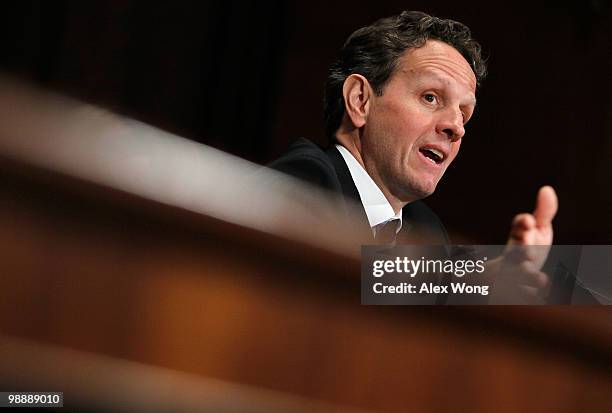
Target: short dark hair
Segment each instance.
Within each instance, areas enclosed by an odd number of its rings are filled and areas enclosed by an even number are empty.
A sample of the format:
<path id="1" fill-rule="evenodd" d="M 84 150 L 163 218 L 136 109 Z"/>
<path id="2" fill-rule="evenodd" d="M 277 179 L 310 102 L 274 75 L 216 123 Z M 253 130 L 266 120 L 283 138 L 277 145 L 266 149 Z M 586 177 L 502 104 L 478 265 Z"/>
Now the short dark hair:
<path id="1" fill-rule="evenodd" d="M 361 74 L 369 81 L 377 95 L 382 95 L 386 83 L 397 67 L 400 58 L 406 50 L 423 46 L 427 40 L 432 39 L 442 41 L 454 47 L 467 60 L 475 74 L 478 87 L 486 75 L 486 65 L 481 53 L 481 45 L 472 38 L 470 29 L 462 23 L 448 19 L 442 19 L 417 11 L 404 11 L 399 15 L 381 19 L 370 25 L 359 29 L 352 33 L 343 46 L 337 59 L 332 65 L 325 85 L 324 104 L 325 132 L 330 141 L 335 141 L 335 134 L 341 123 L 345 110 L 343 95 L 343 83 L 350 74 Z"/>

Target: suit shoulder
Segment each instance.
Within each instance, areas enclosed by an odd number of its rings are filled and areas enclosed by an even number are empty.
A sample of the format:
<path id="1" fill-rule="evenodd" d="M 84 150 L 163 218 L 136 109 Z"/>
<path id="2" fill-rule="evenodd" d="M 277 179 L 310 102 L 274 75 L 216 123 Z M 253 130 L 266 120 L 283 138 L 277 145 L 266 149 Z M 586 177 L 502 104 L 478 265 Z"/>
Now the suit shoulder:
<path id="1" fill-rule="evenodd" d="M 324 150 L 309 140 L 302 138 L 292 144 L 288 151 L 279 158 L 268 165 L 269 168 L 279 171 L 323 188 L 330 189 L 336 189 L 338 178 L 334 167 Z"/>

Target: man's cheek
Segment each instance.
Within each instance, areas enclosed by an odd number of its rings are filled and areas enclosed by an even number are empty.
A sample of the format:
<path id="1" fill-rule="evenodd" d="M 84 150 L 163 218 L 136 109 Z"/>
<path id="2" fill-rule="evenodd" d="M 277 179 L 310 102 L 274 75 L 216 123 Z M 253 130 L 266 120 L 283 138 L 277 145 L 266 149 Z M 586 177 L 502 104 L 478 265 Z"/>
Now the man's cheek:
<path id="1" fill-rule="evenodd" d="M 461 140 L 460 140 L 456 142 L 455 142 L 451 148 L 451 152 L 449 162 L 450 164 L 455 159 L 459 152 L 460 147 L 461 143 Z"/>

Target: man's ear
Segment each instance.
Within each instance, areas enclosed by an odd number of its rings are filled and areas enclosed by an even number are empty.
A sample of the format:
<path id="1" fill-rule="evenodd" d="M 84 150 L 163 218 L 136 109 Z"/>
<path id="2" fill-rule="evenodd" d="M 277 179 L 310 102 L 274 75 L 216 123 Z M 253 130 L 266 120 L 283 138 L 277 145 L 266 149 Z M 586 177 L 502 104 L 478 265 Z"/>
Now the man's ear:
<path id="1" fill-rule="evenodd" d="M 357 74 L 352 74 L 346 78 L 343 85 L 343 94 L 346 114 L 355 128 L 360 128 L 365 125 L 371 102 L 372 94 L 372 90 L 368 81 L 364 76 Z"/>

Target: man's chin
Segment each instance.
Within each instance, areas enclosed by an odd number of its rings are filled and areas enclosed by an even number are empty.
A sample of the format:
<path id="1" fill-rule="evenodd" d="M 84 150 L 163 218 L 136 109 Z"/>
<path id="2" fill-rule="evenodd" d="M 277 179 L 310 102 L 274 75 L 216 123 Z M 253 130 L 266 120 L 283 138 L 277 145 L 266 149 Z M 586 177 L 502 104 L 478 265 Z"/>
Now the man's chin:
<path id="1" fill-rule="evenodd" d="M 436 184 L 430 183 L 424 185 L 421 183 L 417 185 L 402 186 L 401 193 L 404 195 L 400 198 L 404 202 L 411 202 L 422 199 L 426 198 L 434 193 L 436 188 Z"/>
<path id="2" fill-rule="evenodd" d="M 413 195 L 413 199 L 415 200 L 419 200 L 427 198 L 435 192 L 435 188 L 431 190 L 422 190 L 417 192 L 415 191 Z"/>

